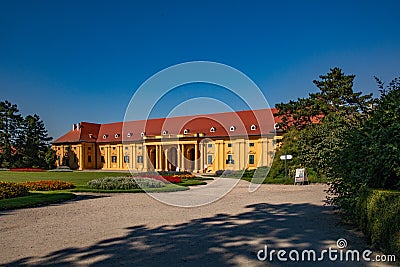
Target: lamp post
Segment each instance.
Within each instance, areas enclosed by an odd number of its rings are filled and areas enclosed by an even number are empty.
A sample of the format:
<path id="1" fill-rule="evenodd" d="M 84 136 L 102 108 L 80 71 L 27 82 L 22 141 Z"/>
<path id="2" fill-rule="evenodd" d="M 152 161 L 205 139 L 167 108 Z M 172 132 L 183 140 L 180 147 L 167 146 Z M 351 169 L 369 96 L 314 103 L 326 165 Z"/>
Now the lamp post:
<path id="1" fill-rule="evenodd" d="M 280 158 L 282 160 L 284 160 L 285 172 L 285 180 L 287 177 L 287 172 L 286 161 L 291 159 L 294 157 L 291 155 L 281 155 Z"/>

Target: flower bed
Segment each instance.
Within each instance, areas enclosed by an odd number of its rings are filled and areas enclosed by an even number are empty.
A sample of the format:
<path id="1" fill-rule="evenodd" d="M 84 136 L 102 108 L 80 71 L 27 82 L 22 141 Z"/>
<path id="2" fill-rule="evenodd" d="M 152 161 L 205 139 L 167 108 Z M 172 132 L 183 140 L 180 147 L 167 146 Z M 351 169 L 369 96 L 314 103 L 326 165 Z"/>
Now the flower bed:
<path id="1" fill-rule="evenodd" d="M 144 172 L 132 175 L 134 176 L 132 177 L 146 177 L 163 181 L 166 181 L 172 183 L 181 183 L 183 178 L 187 180 L 192 179 L 196 179 L 197 177 L 193 175 L 189 172 L 171 172 L 162 171 L 158 172 Z"/>
<path id="2" fill-rule="evenodd" d="M 29 194 L 29 189 L 25 186 L 21 184 L 9 182 L 1 182 L 0 180 L 0 199 L 5 199 L 17 197 L 24 196 Z"/>
<path id="3" fill-rule="evenodd" d="M 36 182 L 28 181 L 21 184 L 25 186 L 30 190 L 33 191 L 48 191 L 59 190 L 70 189 L 75 187 L 73 183 L 60 181 L 47 180 L 43 180 L 41 181 L 34 181 Z"/>
<path id="4" fill-rule="evenodd" d="M 154 179 L 138 177 L 106 177 L 92 180 L 87 183 L 88 187 L 92 189 L 113 190 L 125 190 L 145 188 L 159 188 L 165 186 L 164 182 Z"/>
<path id="5" fill-rule="evenodd" d="M 39 168 L 38 168 L 10 168 L 9 171 L 18 172 L 42 172 L 46 170 Z"/>
<path id="6" fill-rule="evenodd" d="M 137 177 L 146 178 L 149 178 L 165 182 L 176 183 L 181 183 L 183 179 L 177 176 L 172 176 L 162 175 L 164 176 L 153 174 L 139 174 L 141 175 Z M 136 177 L 132 177 L 135 178 L 137 178 Z"/>

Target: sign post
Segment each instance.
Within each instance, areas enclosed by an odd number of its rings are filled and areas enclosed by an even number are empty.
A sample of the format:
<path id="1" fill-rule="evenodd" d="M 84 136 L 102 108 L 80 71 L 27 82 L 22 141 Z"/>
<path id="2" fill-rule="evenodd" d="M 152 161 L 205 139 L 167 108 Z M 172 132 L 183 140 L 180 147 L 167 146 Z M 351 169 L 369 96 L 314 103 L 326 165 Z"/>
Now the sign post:
<path id="1" fill-rule="evenodd" d="M 300 169 L 296 169 L 295 178 L 294 184 L 299 183 L 303 184 L 308 181 L 306 170 L 305 168 L 298 168 Z"/>
<path id="2" fill-rule="evenodd" d="M 281 155 L 280 158 L 282 160 L 284 160 L 285 172 L 285 180 L 287 177 L 287 172 L 286 161 L 291 159 L 293 158 L 292 155 Z"/>

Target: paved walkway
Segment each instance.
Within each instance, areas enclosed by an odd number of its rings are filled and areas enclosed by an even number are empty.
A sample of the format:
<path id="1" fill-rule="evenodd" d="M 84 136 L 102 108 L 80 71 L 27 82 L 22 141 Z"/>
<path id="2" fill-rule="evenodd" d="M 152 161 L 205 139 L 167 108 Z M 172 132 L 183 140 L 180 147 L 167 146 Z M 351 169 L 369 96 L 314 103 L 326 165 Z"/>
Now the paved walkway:
<path id="1" fill-rule="evenodd" d="M 222 198 L 210 204 L 192 208 L 177 207 L 162 203 L 145 194 L 117 194 L 107 195 L 81 194 L 74 200 L 60 204 L 28 209 L 0 212 L 0 265 L 31 266 L 35 265 L 82 266 L 94 264 L 98 266 L 114 266 L 118 265 L 139 266 L 262 266 L 291 265 L 300 264 L 295 262 L 281 263 L 275 255 L 272 262 L 267 260 L 262 262 L 257 259 L 257 252 L 267 246 L 269 251 L 273 249 L 300 250 L 313 249 L 319 252 L 330 247 L 337 250 L 336 241 L 340 238 L 347 239 L 347 249 L 357 249 L 361 251 L 368 247 L 360 236 L 340 224 L 331 207 L 324 206 L 326 185 L 297 186 L 263 185 L 256 192 L 248 193 L 249 182 L 240 181 L 234 189 Z M 319 265 L 330 266 L 365 266 L 366 262 L 330 262 L 326 257 L 325 262 L 302 262 L 299 266 Z M 190 198 L 194 191 L 190 190 L 178 194 L 181 199 Z M 227 186 L 233 181 L 224 179 Z M 377 264 L 368 264 L 368 266 L 382 266 Z M 217 188 L 221 188 L 223 181 L 218 184 Z M 163 196 L 171 193 L 162 193 L 158 196 Z"/>

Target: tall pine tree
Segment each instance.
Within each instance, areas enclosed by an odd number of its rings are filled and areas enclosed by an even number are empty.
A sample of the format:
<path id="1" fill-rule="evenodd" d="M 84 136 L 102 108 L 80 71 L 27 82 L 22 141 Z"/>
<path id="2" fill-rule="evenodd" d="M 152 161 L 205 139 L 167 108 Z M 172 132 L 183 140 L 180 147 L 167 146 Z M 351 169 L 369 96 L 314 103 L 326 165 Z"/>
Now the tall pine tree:
<path id="1" fill-rule="evenodd" d="M 281 103 L 276 105 L 278 112 L 274 115 L 282 118 L 282 122 L 280 126 L 285 130 L 291 127 L 299 129 L 303 129 L 315 122 L 326 120 L 331 115 L 335 116 L 339 113 L 345 115 L 351 115 L 368 110 L 374 102 L 372 94 L 364 95 L 360 92 L 353 92 L 353 82 L 356 75 L 345 75 L 340 68 L 331 68 L 328 74 L 319 76 L 320 80 L 314 80 L 313 82 L 320 90 L 316 93 L 310 93 L 308 98 L 300 98 L 296 101 L 291 101 L 288 103 Z"/>
<path id="2" fill-rule="evenodd" d="M 40 119 L 38 115 L 29 115 L 24 118 L 20 115 L 17 105 L 13 104 L 8 101 L 0 102 L 0 167 L 6 168 L 17 167 L 37 167 L 46 168 L 50 165 L 46 161 L 46 154 L 50 150 L 49 142 L 52 138 L 48 136 L 47 131 L 42 120 Z"/>
<path id="3" fill-rule="evenodd" d="M 16 105 L 6 101 L 3 102 L 0 102 L 0 166 L 8 168 L 11 167 L 15 167 L 16 163 L 17 140 L 19 135 L 20 126 L 22 121 L 22 118 Z"/>
<path id="4" fill-rule="evenodd" d="M 20 143 L 23 144 L 21 148 L 22 160 L 21 165 L 24 167 L 36 167 L 47 168 L 48 164 L 46 162 L 46 154 L 49 148 L 48 142 L 52 140 L 52 138 L 48 136 L 47 131 L 42 120 L 41 120 L 37 114 L 29 115 L 25 117 L 21 125 L 21 130 Z"/>

